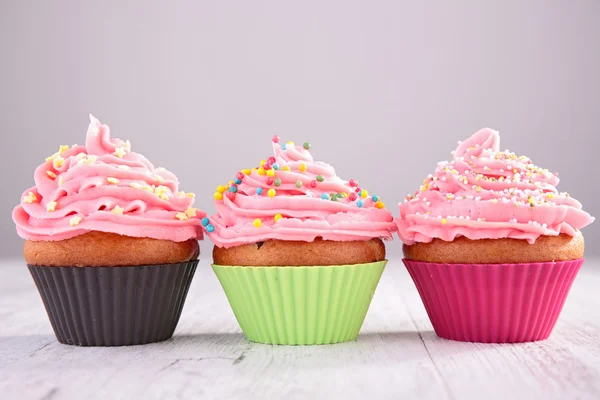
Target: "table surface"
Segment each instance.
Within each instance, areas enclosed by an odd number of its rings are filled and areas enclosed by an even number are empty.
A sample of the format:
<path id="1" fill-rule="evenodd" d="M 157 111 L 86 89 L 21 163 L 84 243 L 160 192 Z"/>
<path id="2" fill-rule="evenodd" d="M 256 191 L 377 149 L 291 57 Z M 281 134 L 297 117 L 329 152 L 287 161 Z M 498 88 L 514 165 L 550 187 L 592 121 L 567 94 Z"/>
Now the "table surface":
<path id="1" fill-rule="evenodd" d="M 492 345 L 454 342 L 436 337 L 417 292 L 400 259 L 392 259 L 386 268 L 357 342 L 320 346 L 274 346 L 250 343 L 243 336 L 217 280 L 206 260 L 199 265 L 178 327 L 173 338 L 158 344 L 112 348 L 83 348 L 57 344 L 37 291 L 26 267 L 21 260 L 0 261 L 0 399 L 138 399 L 235 398 L 254 399 L 298 398 L 351 399 L 355 398 L 452 399 L 600 399 L 600 260 L 587 260 L 575 282 L 560 319 L 549 340 L 537 343 Z"/>

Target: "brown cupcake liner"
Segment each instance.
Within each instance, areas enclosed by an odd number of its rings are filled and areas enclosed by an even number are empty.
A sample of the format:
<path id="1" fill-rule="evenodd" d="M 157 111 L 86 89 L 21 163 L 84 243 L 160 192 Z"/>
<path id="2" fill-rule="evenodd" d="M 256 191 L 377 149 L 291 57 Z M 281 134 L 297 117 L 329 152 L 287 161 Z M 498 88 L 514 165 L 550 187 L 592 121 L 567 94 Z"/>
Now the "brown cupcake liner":
<path id="1" fill-rule="evenodd" d="M 179 320 L 188 291 L 199 260 L 181 263 L 145 266 L 105 267 L 68 267 L 28 266 L 42 299 L 57 339 L 60 343 L 81 346 L 112 346 L 135 345 L 163 341 L 171 338 Z"/>

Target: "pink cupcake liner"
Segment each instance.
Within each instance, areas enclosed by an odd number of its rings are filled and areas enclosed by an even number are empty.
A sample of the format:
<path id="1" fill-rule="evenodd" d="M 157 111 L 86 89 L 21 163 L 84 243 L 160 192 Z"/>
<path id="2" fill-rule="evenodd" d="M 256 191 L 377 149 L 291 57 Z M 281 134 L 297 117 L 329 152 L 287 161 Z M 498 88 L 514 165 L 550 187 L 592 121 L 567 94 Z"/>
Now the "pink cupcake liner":
<path id="1" fill-rule="evenodd" d="M 575 278 L 583 263 L 584 259 L 561 262 L 555 262 L 512 264 L 446 264 L 421 262 L 404 259 L 405 264 L 417 288 L 436 333 L 440 337 L 451 340 L 471 342 L 502 343 L 530 342 L 547 339 L 554 327 Z"/>

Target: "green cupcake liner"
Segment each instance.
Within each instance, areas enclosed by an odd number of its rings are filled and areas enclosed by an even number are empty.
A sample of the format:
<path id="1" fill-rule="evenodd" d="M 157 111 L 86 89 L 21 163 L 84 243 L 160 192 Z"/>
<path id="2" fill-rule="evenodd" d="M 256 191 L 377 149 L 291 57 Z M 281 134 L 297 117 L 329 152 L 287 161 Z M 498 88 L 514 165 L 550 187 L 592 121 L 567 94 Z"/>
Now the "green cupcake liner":
<path id="1" fill-rule="evenodd" d="M 278 267 L 249 267 L 212 265 L 242 330 L 250 341 L 269 344 L 300 345 L 329 344 L 356 340 L 387 260 L 372 263 L 336 266 Z"/>

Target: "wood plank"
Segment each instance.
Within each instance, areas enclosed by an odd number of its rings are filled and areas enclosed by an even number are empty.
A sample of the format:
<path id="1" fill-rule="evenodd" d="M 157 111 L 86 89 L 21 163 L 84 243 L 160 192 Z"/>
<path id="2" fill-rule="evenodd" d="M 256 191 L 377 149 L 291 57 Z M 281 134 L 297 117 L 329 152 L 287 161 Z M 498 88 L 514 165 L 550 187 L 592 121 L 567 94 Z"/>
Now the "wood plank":
<path id="1" fill-rule="evenodd" d="M 240 331 L 218 282 L 206 262 L 200 266 L 174 339 L 159 344 L 114 348 L 80 348 L 58 344 L 55 340 L 38 294 L 26 268 L 19 260 L 0 264 L 0 391 L 2 399 L 135 398 L 157 399 L 174 398 L 342 398 L 371 398 L 485 399 L 600 399 L 600 297 L 595 293 L 600 283 L 598 263 L 588 261 L 576 282 L 556 330 L 548 341 L 516 345 L 487 345 L 454 342 L 436 338 L 415 288 L 398 258 L 390 262 L 377 291 L 359 339 L 355 342 L 328 346 L 272 346 L 248 343 Z"/>

